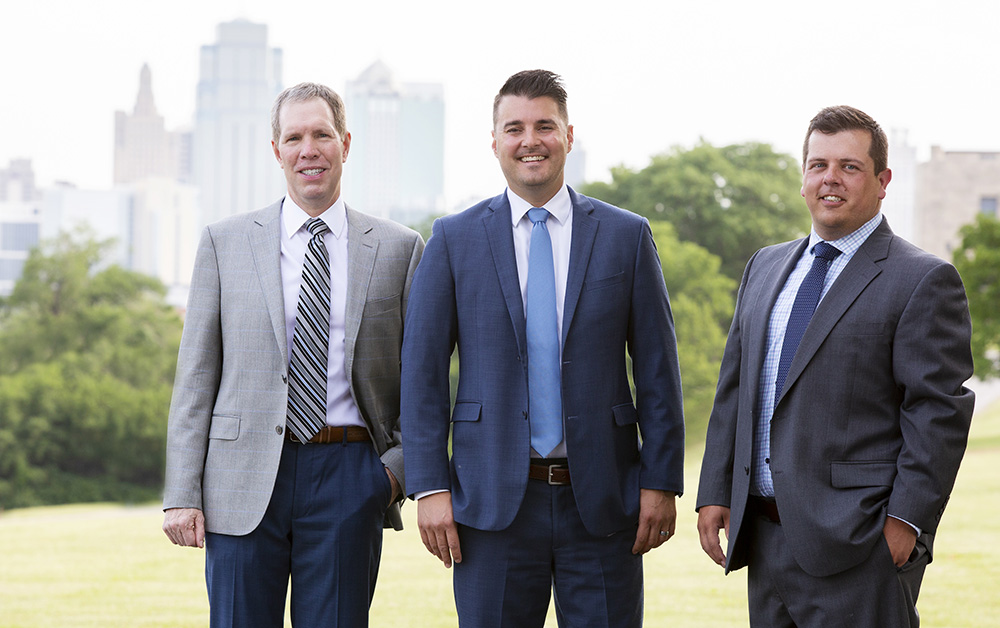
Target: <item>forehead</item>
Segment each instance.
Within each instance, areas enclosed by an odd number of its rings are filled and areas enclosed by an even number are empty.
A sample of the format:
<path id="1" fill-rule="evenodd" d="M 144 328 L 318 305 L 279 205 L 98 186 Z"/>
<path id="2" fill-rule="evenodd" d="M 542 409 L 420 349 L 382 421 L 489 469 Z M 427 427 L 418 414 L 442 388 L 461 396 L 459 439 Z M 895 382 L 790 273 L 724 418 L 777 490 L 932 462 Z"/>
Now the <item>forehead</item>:
<path id="1" fill-rule="evenodd" d="M 512 95 L 504 95 L 497 106 L 497 126 L 502 127 L 516 122 L 528 124 L 541 120 L 556 120 L 565 122 L 560 114 L 558 105 L 553 98 L 546 96 L 534 98 Z"/>
<path id="2" fill-rule="evenodd" d="M 322 125 L 334 127 L 333 113 L 327 102 L 320 98 L 314 97 L 306 100 L 292 101 L 283 104 L 278 118 L 280 127 L 284 131 L 291 128 Z"/>
<path id="3" fill-rule="evenodd" d="M 812 132 L 809 138 L 806 159 L 808 161 L 816 160 L 835 161 L 850 160 L 864 162 L 872 162 L 869 152 L 871 145 L 871 136 L 866 130 L 853 129 L 830 134 L 817 131 Z"/>

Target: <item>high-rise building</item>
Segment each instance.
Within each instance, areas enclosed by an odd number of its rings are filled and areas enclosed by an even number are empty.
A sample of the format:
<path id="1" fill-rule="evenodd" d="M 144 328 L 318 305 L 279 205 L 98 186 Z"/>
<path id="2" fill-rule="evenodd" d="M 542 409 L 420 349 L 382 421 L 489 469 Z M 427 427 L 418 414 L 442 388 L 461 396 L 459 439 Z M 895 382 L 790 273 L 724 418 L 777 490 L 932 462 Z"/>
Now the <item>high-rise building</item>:
<path id="1" fill-rule="evenodd" d="M 237 20 L 218 24 L 216 44 L 202 46 L 194 130 L 192 139 L 194 180 L 199 190 L 199 203 L 203 225 L 228 216 L 260 208 L 280 198 L 285 190 L 285 181 L 271 150 L 270 108 L 282 88 L 282 50 L 268 46 L 266 25 Z"/>
<path id="2" fill-rule="evenodd" d="M 135 106 L 131 114 L 118 110 L 115 115 L 114 182 L 117 185 L 134 183 L 150 177 L 183 178 L 185 165 L 191 160 L 183 152 L 190 149 L 184 134 L 167 132 L 164 119 L 157 111 L 153 97 L 150 67 L 145 63 L 140 72 L 140 84 Z"/>
<path id="3" fill-rule="evenodd" d="M 9 295 L 20 277 L 30 250 L 39 244 L 41 217 L 41 199 L 34 183 L 34 174 L 30 159 L 11 160 L 9 168 L 0 168 L 0 296 Z"/>
<path id="4" fill-rule="evenodd" d="M 964 225 L 973 223 L 979 213 L 999 218 L 998 207 L 1000 200 L 1000 152 L 979 152 L 945 151 L 939 146 L 932 146 L 930 160 L 918 165 L 916 191 L 916 245 L 951 262 L 954 250 L 961 244 L 960 228 Z"/>
<path id="5" fill-rule="evenodd" d="M 892 129 L 889 135 L 889 166 L 893 175 L 881 208 L 894 233 L 913 243 L 917 243 L 916 224 L 916 191 L 917 169 L 917 149 L 909 143 L 907 131 L 900 129 Z"/>
<path id="6" fill-rule="evenodd" d="M 344 97 L 347 114 L 347 126 L 352 135 L 351 149 L 344 172 L 344 195 L 347 202 L 361 211 L 378 216 L 391 218 L 405 224 L 415 224 L 432 215 L 444 212 L 444 105 L 442 85 L 427 83 L 398 83 L 386 64 L 378 60 L 346 85 Z"/>

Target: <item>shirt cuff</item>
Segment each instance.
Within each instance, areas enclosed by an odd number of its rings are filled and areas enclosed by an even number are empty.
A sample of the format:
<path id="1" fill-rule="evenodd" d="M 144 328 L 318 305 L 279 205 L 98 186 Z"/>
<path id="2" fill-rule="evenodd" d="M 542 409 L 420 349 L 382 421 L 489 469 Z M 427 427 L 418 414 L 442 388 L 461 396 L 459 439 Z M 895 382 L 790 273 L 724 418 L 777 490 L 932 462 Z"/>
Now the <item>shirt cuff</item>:
<path id="1" fill-rule="evenodd" d="M 915 531 L 918 538 L 922 533 L 921 529 L 908 521 L 899 517 L 889 514 L 888 516 L 901 521 L 909 526 Z"/>

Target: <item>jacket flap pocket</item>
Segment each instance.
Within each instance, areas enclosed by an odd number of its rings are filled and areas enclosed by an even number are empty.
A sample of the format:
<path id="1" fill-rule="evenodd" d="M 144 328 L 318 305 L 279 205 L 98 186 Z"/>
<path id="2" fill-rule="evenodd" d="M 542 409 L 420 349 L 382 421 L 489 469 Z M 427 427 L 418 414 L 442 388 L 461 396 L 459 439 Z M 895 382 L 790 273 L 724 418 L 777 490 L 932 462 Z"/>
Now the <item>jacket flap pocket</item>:
<path id="1" fill-rule="evenodd" d="M 456 402 L 452 418 L 452 422 L 467 421 L 478 421 L 481 413 L 481 403 L 475 402 Z"/>
<path id="2" fill-rule="evenodd" d="M 212 422 L 210 427 L 209 438 L 224 440 L 235 440 L 238 438 L 240 429 L 240 417 L 236 416 L 218 415 L 213 415 Z"/>
<path id="3" fill-rule="evenodd" d="M 620 283 L 625 279 L 625 271 L 620 271 L 619 273 L 606 277 L 594 280 L 588 280 L 585 284 L 585 290 L 589 291 Z"/>
<path id="4" fill-rule="evenodd" d="M 615 406 L 612 409 L 616 425 L 623 426 L 638 423 L 638 414 L 632 403 Z"/>
<path id="5" fill-rule="evenodd" d="M 872 487 L 876 486 L 891 487 L 897 472 L 895 461 L 870 461 L 848 462 L 831 462 L 831 482 L 833 487 L 838 488 L 865 487 Z"/>

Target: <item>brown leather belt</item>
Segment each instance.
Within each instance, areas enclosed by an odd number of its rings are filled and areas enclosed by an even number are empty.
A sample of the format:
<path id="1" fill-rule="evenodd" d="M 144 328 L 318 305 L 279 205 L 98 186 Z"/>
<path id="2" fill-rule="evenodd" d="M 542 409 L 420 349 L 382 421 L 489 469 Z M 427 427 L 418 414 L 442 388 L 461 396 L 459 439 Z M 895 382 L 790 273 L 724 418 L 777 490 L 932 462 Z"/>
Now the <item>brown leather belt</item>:
<path id="1" fill-rule="evenodd" d="M 363 442 L 370 441 L 370 436 L 367 429 L 359 426 L 326 426 L 310 439 L 309 444 L 321 444 L 351 442 Z M 299 439 L 291 430 L 286 428 L 285 432 L 287 440 L 298 443 L 302 443 Z"/>
<path id="2" fill-rule="evenodd" d="M 529 479 L 544 481 L 551 485 L 561 486 L 570 485 L 570 475 L 566 460 L 552 461 L 541 459 L 537 459 L 532 461 L 529 465 Z"/>
<path id="3" fill-rule="evenodd" d="M 757 515 L 777 524 L 781 523 L 779 512 L 774 499 L 750 495 L 748 500 L 747 509 Z"/>

